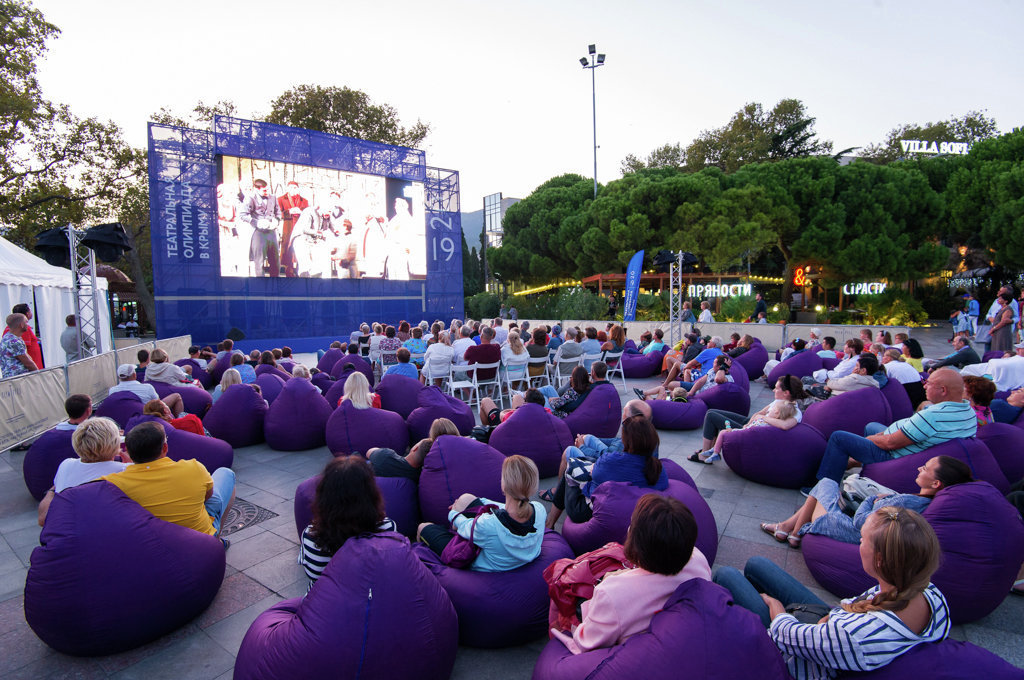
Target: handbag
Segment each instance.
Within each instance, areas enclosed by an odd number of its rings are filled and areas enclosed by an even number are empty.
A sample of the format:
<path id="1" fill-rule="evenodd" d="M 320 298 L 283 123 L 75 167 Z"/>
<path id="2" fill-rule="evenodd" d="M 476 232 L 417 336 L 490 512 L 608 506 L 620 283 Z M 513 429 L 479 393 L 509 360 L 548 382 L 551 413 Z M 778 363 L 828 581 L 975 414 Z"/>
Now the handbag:
<path id="1" fill-rule="evenodd" d="M 831 612 L 831 608 L 827 605 L 814 603 L 793 603 L 785 606 L 785 611 L 795 617 L 800 623 L 807 624 L 818 624 L 820 620 Z"/>
<path id="2" fill-rule="evenodd" d="M 581 603 L 593 597 L 595 586 L 600 583 L 608 572 L 634 568 L 632 564 L 625 556 L 623 547 L 620 543 L 611 542 L 596 550 L 585 553 L 576 558 L 560 558 L 544 569 L 543 576 L 547 584 L 551 602 L 549 609 L 549 627 L 562 631 L 569 631 L 581 622 Z"/>
<path id="3" fill-rule="evenodd" d="M 458 569 L 464 569 L 469 567 L 480 553 L 481 549 L 473 541 L 476 524 L 482 514 L 494 512 L 499 506 L 492 504 L 478 506 L 467 510 L 461 514 L 472 513 L 474 516 L 468 540 L 456 532 L 454 536 L 445 547 L 440 556 L 441 562 L 450 567 Z M 452 526 L 454 531 L 454 522 Z"/>
<path id="4" fill-rule="evenodd" d="M 991 324 L 986 323 L 978 325 L 978 329 L 973 341 L 977 343 L 987 343 L 991 342 Z"/>
<path id="5" fill-rule="evenodd" d="M 843 480 L 839 505 L 841 510 L 850 517 L 854 516 L 858 507 L 868 498 L 874 496 L 887 496 L 896 494 L 895 491 L 857 473 L 853 473 Z"/>

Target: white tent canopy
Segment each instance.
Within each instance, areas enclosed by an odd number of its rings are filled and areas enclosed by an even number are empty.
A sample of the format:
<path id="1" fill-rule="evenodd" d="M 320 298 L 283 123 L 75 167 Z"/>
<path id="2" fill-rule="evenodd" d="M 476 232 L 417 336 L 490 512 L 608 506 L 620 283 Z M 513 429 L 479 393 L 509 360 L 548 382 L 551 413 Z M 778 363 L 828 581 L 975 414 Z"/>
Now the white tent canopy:
<path id="1" fill-rule="evenodd" d="M 65 354 L 60 345 L 60 336 L 66 326 L 64 317 L 74 313 L 72 274 L 70 270 L 54 266 L 0 237 L 0 321 L 10 313 L 13 306 L 19 303 L 27 303 L 33 310 L 33 321 L 42 346 L 44 362 L 48 368 L 65 364 Z M 98 352 L 113 350 L 107 294 L 107 281 L 102 278 L 96 278 L 99 289 L 95 303 L 100 338 Z"/>

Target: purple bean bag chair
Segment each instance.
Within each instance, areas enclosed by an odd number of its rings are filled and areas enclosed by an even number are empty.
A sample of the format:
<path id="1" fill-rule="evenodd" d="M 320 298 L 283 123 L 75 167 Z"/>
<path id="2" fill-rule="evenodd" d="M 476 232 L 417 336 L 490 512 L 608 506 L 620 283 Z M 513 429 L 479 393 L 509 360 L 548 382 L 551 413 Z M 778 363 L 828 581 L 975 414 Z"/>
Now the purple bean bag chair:
<path id="1" fill-rule="evenodd" d="M 37 547 L 32 553 L 24 591 L 25 620 L 40 639 L 59 652 L 79 656 L 99 656 L 117 653 L 143 645 L 184 625 L 198 615 L 213 601 L 225 574 L 225 551 L 217 538 L 158 519 L 110 483 L 99 481 L 68 489 L 54 497 Z M 117 562 L 116 575 L 96 568 L 110 563 L 114 558 Z"/>
<path id="2" fill-rule="evenodd" d="M 135 394 L 128 392 L 116 392 L 106 397 L 103 401 L 95 410 L 94 415 L 112 418 L 122 430 L 131 417 L 142 413 L 144 405 L 141 399 Z"/>
<path id="3" fill-rule="evenodd" d="M 561 535 L 548 529 L 544 535 L 541 553 L 533 562 L 508 572 L 481 572 L 451 568 L 441 563 L 439 557 L 424 545 L 416 545 L 412 550 L 433 574 L 450 597 L 458 616 L 459 640 L 462 645 L 481 648 L 500 648 L 520 645 L 541 638 L 547 630 L 550 599 L 547 584 L 543 577 L 543 570 L 556 559 L 573 557 L 572 551 Z"/>
<path id="4" fill-rule="evenodd" d="M 744 678 L 763 680 L 790 680 L 786 664 L 758 618 L 746 609 L 733 605 L 729 592 L 711 581 L 697 578 L 683 582 L 668 599 L 663 609 L 654 615 L 647 630 L 631 637 L 619 645 L 574 655 L 558 640 L 549 641 L 537 661 L 531 680 L 620 680 L 624 678 L 642 677 L 646 680 L 728 680 Z M 728 635 L 715 632 L 728 631 Z"/>
<path id="5" fill-rule="evenodd" d="M 627 339 L 623 345 L 624 349 L 629 349 L 636 350 L 637 348 L 636 343 L 631 339 Z"/>
<path id="6" fill-rule="evenodd" d="M 283 601 L 260 614 L 251 625 L 238 650 L 234 670 L 234 680 L 304 680 L 308 678 L 448 678 L 452 671 L 458 646 L 456 613 L 445 591 L 411 551 L 407 539 L 392 531 L 351 538 L 343 545 L 306 596 Z"/>
<path id="7" fill-rule="evenodd" d="M 279 395 L 269 408 L 264 419 L 264 432 L 267 443 L 273 449 L 281 451 L 300 451 L 322 447 L 326 444 L 325 428 L 332 411 L 326 400 L 315 386 L 308 380 L 297 378 L 284 384 Z"/>
<path id="8" fill-rule="evenodd" d="M 614 437 L 620 425 L 622 405 L 617 388 L 610 383 L 593 387 L 588 393 L 582 404 L 569 414 L 564 420 L 573 438 L 580 434 L 590 434 L 600 438 L 607 438 Z"/>
<path id="9" fill-rule="evenodd" d="M 357 453 L 363 454 L 372 447 L 390 448 L 403 455 L 408 447 L 408 435 L 404 420 L 396 413 L 376 408 L 356 409 L 350 401 L 346 400 L 329 417 L 326 427 L 326 443 L 332 454 L 338 456 Z"/>
<path id="10" fill-rule="evenodd" d="M 802 422 L 815 427 L 827 440 L 833 432 L 842 431 L 863 435 L 865 426 L 872 422 L 887 424 L 892 423 L 891 410 L 888 402 L 879 389 L 872 387 L 867 387 L 857 390 L 834 395 L 824 401 L 812 404 L 805 410 Z"/>
<path id="11" fill-rule="evenodd" d="M 439 418 L 446 418 L 452 421 L 462 435 L 469 435 L 475 424 L 475 417 L 470 406 L 462 401 L 443 392 L 437 386 L 430 386 L 419 391 L 417 395 L 417 408 L 412 411 L 406 419 L 410 440 L 414 443 L 428 436 L 430 428 L 434 421 Z"/>
<path id="12" fill-rule="evenodd" d="M 982 363 L 986 363 L 994 359 L 998 359 L 1004 357 L 1004 352 L 997 350 L 993 350 L 984 353 L 982 357 Z"/>
<path id="13" fill-rule="evenodd" d="M 749 377 L 754 378 L 761 376 L 769 357 L 767 350 L 759 343 L 755 343 L 745 352 L 738 357 L 734 359 L 734 365 L 738 364 L 743 367 Z"/>
<path id="14" fill-rule="evenodd" d="M 225 372 L 229 367 L 231 355 L 229 353 L 223 360 L 216 363 L 213 368 L 208 371 L 210 377 L 211 385 L 215 385 L 219 384 Z M 142 379 L 140 375 L 139 379 Z"/>
<path id="15" fill-rule="evenodd" d="M 469 438 L 444 435 L 436 440 L 424 460 L 419 483 L 419 503 L 423 521 L 441 524 L 447 524 L 449 506 L 464 492 L 499 501 L 504 498 L 501 488 L 501 470 L 505 455 L 490 446 Z"/>
<path id="16" fill-rule="evenodd" d="M 213 403 L 211 394 L 203 389 L 198 387 L 186 385 L 177 385 L 173 386 L 163 382 L 150 382 L 161 399 L 174 392 L 181 395 L 185 411 L 204 419 Z"/>
<path id="17" fill-rule="evenodd" d="M 563 451 L 574 442 L 568 426 L 564 421 L 550 414 L 539 404 L 526 403 L 520 407 L 503 423 L 499 425 L 492 431 L 489 441 L 490 446 L 507 456 L 518 454 L 528 457 L 536 463 L 541 479 L 557 475 Z"/>
<path id="18" fill-rule="evenodd" d="M 338 348 L 329 348 L 319 360 L 316 367 L 319 370 L 330 374 L 336 362 L 340 360 L 347 353 L 343 350 Z"/>
<path id="19" fill-rule="evenodd" d="M 767 376 L 767 384 L 773 386 L 781 378 L 788 374 L 800 377 L 812 376 L 813 372 L 823 368 L 822 358 L 808 350 L 806 350 L 789 357 L 774 367 Z"/>
<path id="20" fill-rule="evenodd" d="M 234 449 L 257 444 L 264 442 L 264 421 L 268 407 L 263 397 L 258 394 L 249 385 L 230 385 L 210 410 L 204 422 L 206 428 L 213 436 L 228 442 Z"/>
<path id="21" fill-rule="evenodd" d="M 737 363 L 737 360 L 734 360 L 730 374 L 733 378 L 735 384 L 748 393 L 750 389 L 750 377 L 746 368 L 744 368 L 742 364 Z"/>
<path id="22" fill-rule="evenodd" d="M 283 359 L 277 361 L 278 367 L 285 372 L 291 377 L 293 371 L 296 364 L 294 361 Z"/>
<path id="23" fill-rule="evenodd" d="M 260 386 L 262 396 L 269 404 L 273 404 L 276 399 L 286 384 L 278 375 L 274 373 L 265 372 L 257 377 L 255 383 Z"/>
<path id="24" fill-rule="evenodd" d="M 692 400 L 701 400 L 709 409 L 725 410 L 745 415 L 749 413 L 750 407 L 750 398 L 748 390 L 733 382 L 718 385 L 695 396 Z M 675 404 L 682 405 L 677 402 L 667 402 Z"/>
<path id="25" fill-rule="evenodd" d="M 890 379 L 885 386 L 881 388 L 881 392 L 888 402 L 890 407 L 890 414 L 892 422 L 912 416 L 914 412 L 913 406 L 907 391 L 903 384 L 896 380 Z"/>
<path id="26" fill-rule="evenodd" d="M 935 530 L 942 549 L 941 564 L 931 581 L 942 591 L 949 604 L 952 623 L 957 624 L 968 623 L 988 615 L 1004 600 L 1024 559 L 1024 523 L 1014 507 L 1005 500 L 1002 492 L 985 482 L 971 482 L 941 490 L 922 514 Z M 813 576 L 823 587 L 840 597 L 855 596 L 877 583 L 862 570 L 858 545 L 844 543 L 822 536 L 807 534 L 802 541 L 804 559 Z"/>
<path id="27" fill-rule="evenodd" d="M 168 457 L 174 460 L 195 459 L 204 465 L 211 474 L 216 468 L 225 467 L 230 468 L 233 464 L 233 450 L 229 443 L 214 437 L 208 437 L 189 432 L 178 430 L 165 421 L 154 416 L 140 414 L 129 421 L 125 429 L 126 433 L 139 424 L 145 422 L 155 422 L 161 425 L 167 434 L 168 452 Z"/>
<path id="28" fill-rule="evenodd" d="M 372 366 L 367 360 L 355 355 L 347 354 L 339 359 L 329 371 L 332 378 L 337 379 L 342 375 L 347 364 L 351 364 L 366 377 L 371 389 L 375 383 L 375 378 Z"/>
<path id="29" fill-rule="evenodd" d="M 399 375 L 389 375 L 381 380 L 374 390 L 381 397 L 381 408 L 400 414 L 404 421 L 418 406 L 418 393 L 425 388 L 418 380 Z"/>
<path id="30" fill-rule="evenodd" d="M 598 486 L 592 495 L 593 507 L 593 517 L 587 522 L 578 525 L 566 516 L 562 529 L 562 534 L 577 555 L 596 549 L 611 541 L 624 542 L 632 512 L 639 499 L 647 493 L 660 493 L 651 489 L 638 487 L 624 482 L 606 482 Z M 699 531 L 696 545 L 706 557 L 709 564 L 713 564 L 717 553 L 718 535 L 716 522 L 712 511 L 697 489 L 684 481 L 670 479 L 668 488 L 664 493 L 685 503 L 697 520 Z"/>
<path id="31" fill-rule="evenodd" d="M 661 459 L 662 464 L 667 476 L 670 480 L 674 479 L 683 482 L 696 489 L 696 483 L 690 475 L 677 463 L 670 459 Z"/>
<path id="32" fill-rule="evenodd" d="M 178 366 L 182 367 L 187 366 L 192 366 L 191 374 L 192 378 L 200 381 L 205 389 L 209 389 L 213 387 L 213 382 L 211 376 L 205 369 L 201 368 L 198 362 L 190 358 L 186 358 L 173 362 Z"/>
<path id="33" fill-rule="evenodd" d="M 984 443 L 991 453 L 1008 481 L 1015 482 L 1024 478 L 1024 429 L 1002 423 L 992 423 L 977 428 L 977 438 Z"/>
<path id="34" fill-rule="evenodd" d="M 920 644 L 883 667 L 870 672 L 857 673 L 851 672 L 840 672 L 837 678 L 873 680 L 905 680 L 912 677 L 922 677 L 931 680 L 960 680 L 971 677 L 984 678 L 988 680 L 1024 680 L 1024 671 L 1013 666 L 998 656 L 987 650 L 970 643 L 948 638 L 940 642 Z"/>
<path id="35" fill-rule="evenodd" d="M 417 493 L 417 484 L 412 480 L 404 478 L 377 477 L 376 481 L 385 502 L 385 511 L 388 517 L 395 522 L 398 532 L 411 539 L 415 538 L 420 520 Z M 300 483 L 296 490 L 294 501 L 294 514 L 297 534 L 300 538 L 303 531 L 312 521 L 312 505 L 315 498 L 316 488 L 322 476 L 317 475 Z"/>
<path id="36" fill-rule="evenodd" d="M 336 409 L 341 399 L 344 395 L 344 386 L 351 373 L 346 373 L 336 380 L 333 381 L 324 396 L 332 410 Z"/>
<path id="37" fill-rule="evenodd" d="M 23 463 L 23 477 L 29 491 L 37 501 L 41 500 L 53 485 L 55 475 L 59 466 L 65 459 L 78 457 L 72 446 L 73 430 L 61 430 L 51 429 L 43 434 L 34 442 L 26 453 Z"/>
<path id="38" fill-rule="evenodd" d="M 865 465 L 861 474 L 900 493 L 916 493 L 920 490 L 914 482 L 917 474 L 917 468 L 923 465 L 932 457 L 946 455 L 954 457 L 968 464 L 975 479 L 987 481 L 1005 494 L 1009 492 L 1009 484 L 998 463 L 984 442 L 976 438 L 949 441 L 919 452 L 884 462 Z"/>
<path id="39" fill-rule="evenodd" d="M 833 370 L 842 361 L 838 358 L 822 358 L 822 367 L 827 370 Z"/>
<path id="40" fill-rule="evenodd" d="M 722 455 L 729 468 L 742 477 L 766 485 L 784 488 L 800 488 L 813 480 L 828 442 L 817 429 L 805 423 L 799 423 L 788 431 L 769 426 L 750 428 L 729 435 L 723 440 Z"/>
<path id="41" fill-rule="evenodd" d="M 260 364 L 255 367 L 255 372 L 257 376 L 268 375 L 274 375 L 285 381 L 289 380 L 293 376 L 278 367 L 267 364 Z"/>
<path id="42" fill-rule="evenodd" d="M 656 428 L 662 430 L 689 430 L 696 429 L 701 427 L 708 409 L 707 405 L 702 399 L 693 399 L 685 403 L 663 400 L 647 401 L 652 410 L 652 421 Z"/>
<path id="43" fill-rule="evenodd" d="M 328 372 L 319 372 L 311 376 L 311 382 L 325 395 L 332 385 L 335 382 Z"/>
<path id="44" fill-rule="evenodd" d="M 660 373 L 662 362 L 666 353 L 665 351 L 653 351 L 648 354 L 623 354 L 621 359 L 623 368 L 625 378 L 646 378 Z"/>

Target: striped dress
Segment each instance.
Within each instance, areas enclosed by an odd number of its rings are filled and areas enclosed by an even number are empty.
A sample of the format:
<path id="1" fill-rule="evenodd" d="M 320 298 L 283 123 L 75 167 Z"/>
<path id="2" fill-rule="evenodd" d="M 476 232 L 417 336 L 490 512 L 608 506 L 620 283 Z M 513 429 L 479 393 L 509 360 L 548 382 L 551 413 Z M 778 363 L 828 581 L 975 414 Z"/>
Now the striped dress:
<path id="1" fill-rule="evenodd" d="M 864 613 L 852 613 L 837 607 L 831 610 L 828 621 L 823 624 L 802 624 L 790 614 L 779 615 L 772 622 L 768 632 L 786 660 L 790 674 L 797 680 L 816 680 L 836 677 L 838 670 L 857 671 L 869 671 L 885 666 L 920 643 L 941 641 L 947 637 L 951 625 L 948 606 L 944 597 L 934 585 L 930 584 L 923 592 L 932 612 L 932 617 L 920 634 L 916 634 L 905 625 L 894 612 L 876 611 Z M 846 603 L 873 597 L 879 590 L 876 585 L 857 598 L 842 601 Z"/>
<path id="2" fill-rule="evenodd" d="M 298 562 L 303 568 L 305 573 L 310 580 L 308 589 L 311 589 L 313 585 L 327 566 L 333 555 L 322 549 L 316 542 L 312 535 L 312 525 L 308 525 L 302 532 Z M 396 531 L 396 524 L 389 518 L 385 517 L 383 521 L 378 525 L 376 531 Z"/>

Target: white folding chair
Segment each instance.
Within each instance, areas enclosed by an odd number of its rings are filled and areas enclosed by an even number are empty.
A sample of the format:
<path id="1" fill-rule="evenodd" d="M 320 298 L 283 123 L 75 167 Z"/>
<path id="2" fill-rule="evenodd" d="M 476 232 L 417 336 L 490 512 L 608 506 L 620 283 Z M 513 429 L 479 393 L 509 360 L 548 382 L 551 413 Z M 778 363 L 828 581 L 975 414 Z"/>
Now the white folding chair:
<path id="1" fill-rule="evenodd" d="M 479 363 L 471 364 L 476 370 L 474 374 L 477 390 L 486 387 L 492 388 L 490 391 L 493 399 L 494 392 L 497 392 L 497 399 L 499 406 L 503 408 L 503 399 L 501 387 L 501 378 L 499 374 L 499 370 L 501 361 L 492 363 Z M 494 375 L 489 378 L 484 378 L 480 377 L 480 372 L 489 370 L 494 369 Z"/>
<path id="2" fill-rule="evenodd" d="M 420 365 L 424 363 L 423 362 L 425 354 L 421 353 L 418 354 L 410 354 L 410 364 L 417 368 L 418 373 L 422 374 L 422 373 L 426 365 Z"/>
<path id="3" fill-rule="evenodd" d="M 441 390 L 445 389 L 445 383 L 450 379 L 450 368 L 451 362 L 448 360 L 440 362 L 433 362 L 425 361 L 421 374 L 428 386 L 433 384 L 432 380 L 439 379 L 442 381 Z"/>
<path id="4" fill-rule="evenodd" d="M 560 358 L 555 360 L 554 364 L 551 365 L 551 370 L 554 381 L 548 380 L 557 389 L 561 387 L 563 383 L 570 381 L 572 370 L 577 366 L 582 365 L 583 355 L 570 358 Z M 571 367 L 566 371 L 562 367 Z"/>
<path id="5" fill-rule="evenodd" d="M 520 385 L 520 388 L 524 383 L 529 386 L 529 381 L 528 368 L 529 364 L 528 360 L 523 360 L 505 363 L 502 372 L 504 378 L 506 391 L 511 395 L 514 388 L 513 383 Z"/>
<path id="6" fill-rule="evenodd" d="M 381 350 L 377 362 L 381 369 L 382 374 L 391 365 L 397 363 L 397 350 Z M 386 360 L 392 360 L 388 364 Z"/>
<path id="7" fill-rule="evenodd" d="M 530 375 L 528 379 L 528 386 L 532 387 L 535 381 L 539 382 L 543 381 L 550 385 L 551 381 L 550 377 L 548 374 L 548 362 L 547 357 L 531 357 L 528 361 L 528 366 L 533 367 L 541 366 L 542 372 L 536 375 Z"/>
<path id="8" fill-rule="evenodd" d="M 591 354 L 584 354 L 581 358 L 581 365 L 589 371 L 594 361 L 598 361 L 602 359 L 603 352 L 598 352 Z"/>
<path id="9" fill-rule="evenodd" d="M 602 360 L 608 365 L 607 379 L 611 382 L 616 374 L 621 377 L 624 393 L 626 390 L 626 386 L 621 359 L 623 352 L 614 353 L 609 351 L 604 351 Z"/>
<path id="10" fill-rule="evenodd" d="M 479 406 L 479 393 L 476 374 L 476 369 L 481 364 L 464 365 L 456 364 L 452 364 L 449 369 L 448 384 L 449 393 L 454 397 L 464 401 L 472 407 L 474 399 Z M 470 390 L 471 394 L 468 400 L 464 399 L 461 395 L 463 390 Z M 455 394 L 457 389 L 460 394 Z"/>

